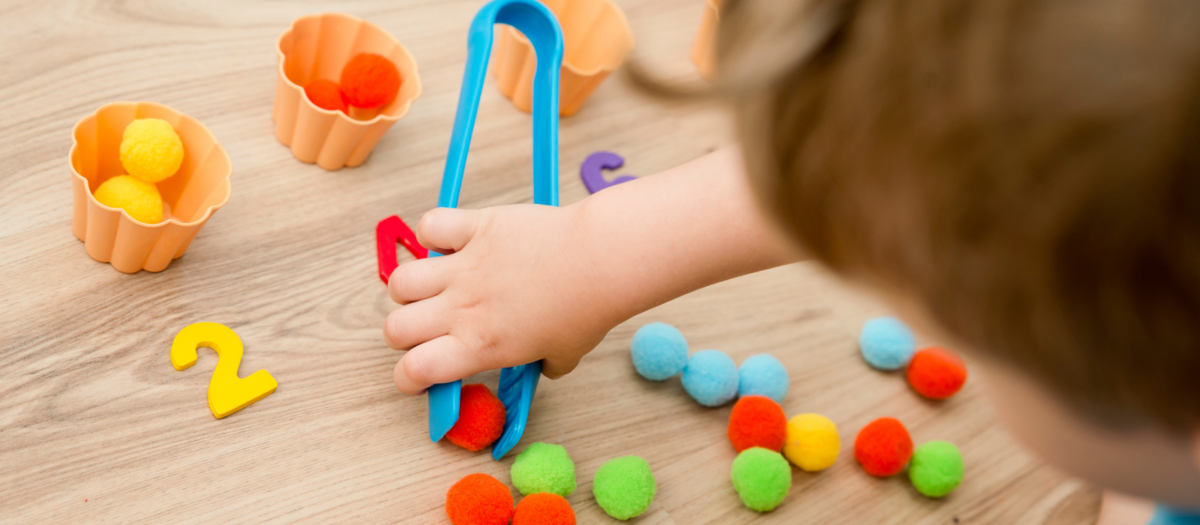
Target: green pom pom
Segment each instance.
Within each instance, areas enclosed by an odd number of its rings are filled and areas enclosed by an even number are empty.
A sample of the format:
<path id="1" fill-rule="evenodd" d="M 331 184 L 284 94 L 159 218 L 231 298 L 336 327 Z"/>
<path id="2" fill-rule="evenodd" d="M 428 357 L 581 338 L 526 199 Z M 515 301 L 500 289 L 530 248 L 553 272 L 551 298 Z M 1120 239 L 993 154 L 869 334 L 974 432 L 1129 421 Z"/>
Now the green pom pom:
<path id="1" fill-rule="evenodd" d="M 960 485 L 964 478 L 964 463 L 960 452 L 956 446 L 948 442 L 942 441 L 930 441 L 920 446 L 914 451 L 909 468 L 909 477 L 915 488 L 922 494 L 931 498 L 939 498 L 944 497 Z"/>
<path id="2" fill-rule="evenodd" d="M 516 457 L 511 469 L 512 484 L 524 495 L 539 493 L 551 493 L 567 497 L 576 489 L 575 467 L 565 448 L 559 445 L 543 443 L 533 443 Z"/>
<path id="3" fill-rule="evenodd" d="M 780 453 L 759 447 L 753 447 L 740 452 L 733 464 L 731 476 L 734 487 L 745 505 L 750 509 L 760 512 L 768 512 L 775 509 L 785 498 L 791 486 L 791 469 L 787 461 Z"/>
<path id="4" fill-rule="evenodd" d="M 656 493 L 656 484 L 648 463 L 639 456 L 626 456 L 608 461 L 596 472 L 593 482 L 593 493 L 599 506 L 611 517 L 621 520 L 627 520 L 640 515 L 648 509 Z"/>

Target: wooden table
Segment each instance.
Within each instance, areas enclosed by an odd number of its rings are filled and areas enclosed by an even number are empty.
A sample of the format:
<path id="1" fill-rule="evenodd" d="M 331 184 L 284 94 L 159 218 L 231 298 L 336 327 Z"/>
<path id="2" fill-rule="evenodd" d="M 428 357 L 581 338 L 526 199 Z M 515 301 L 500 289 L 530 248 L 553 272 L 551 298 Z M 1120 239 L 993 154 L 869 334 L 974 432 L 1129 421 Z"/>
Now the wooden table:
<path id="1" fill-rule="evenodd" d="M 427 439 L 425 398 L 406 397 L 393 387 L 390 373 L 400 354 L 384 347 L 382 321 L 393 307 L 375 270 L 374 225 L 394 213 L 413 225 L 435 202 L 466 52 L 465 30 L 482 1 L 241 2 L 232 0 L 38 1 L 5 0 L 0 6 L 1 183 L 0 219 L 0 523 L 445 523 L 444 496 L 451 483 L 470 472 L 487 472 L 508 483 L 512 455 L 502 461 Z M 878 305 L 843 288 L 813 266 L 801 264 L 714 285 L 639 316 L 618 328 L 568 378 L 541 383 L 523 442 L 563 443 L 576 461 L 579 487 L 570 499 L 582 523 L 611 523 L 591 498 L 591 476 L 606 459 L 633 453 L 647 458 L 659 483 L 658 498 L 638 523 L 728 523 L 915 524 L 1092 523 L 1098 506 L 1098 493 L 1029 457 L 997 425 L 973 381 L 948 403 L 926 403 L 909 390 L 901 374 L 874 373 L 857 356 L 855 337 L 864 319 L 884 313 Z M 122 274 L 89 258 L 71 232 L 71 183 L 66 159 L 73 123 L 104 103 L 120 100 L 154 100 L 174 107 L 206 123 L 230 153 L 235 167 L 232 199 L 206 226 L 185 255 L 161 273 Z M 275 40 L 295 17 L 319 11 L 345 11 L 378 23 L 405 43 L 419 62 L 425 92 L 361 167 L 332 172 L 299 162 L 274 138 L 271 111 L 275 81 Z M 796 471 L 789 499 L 774 513 L 759 515 L 742 507 L 727 477 L 734 454 L 724 435 L 729 408 L 705 409 L 686 397 L 677 378 L 660 384 L 639 379 L 629 362 L 629 343 L 635 328 L 658 319 L 679 326 L 695 349 L 720 348 L 740 360 L 767 351 L 787 364 L 793 383 L 785 408 L 789 415 L 818 411 L 840 424 L 844 451 L 837 465 L 817 475 Z M 731 142 L 727 117 L 719 107 L 653 101 L 614 77 L 601 86 L 579 114 L 561 121 L 561 192 L 564 205 L 586 197 L 577 169 L 587 154 L 604 148 L 625 155 L 628 173 L 649 175 Z M 849 453 L 853 438 L 866 422 L 885 415 L 903 419 L 918 442 L 946 438 L 962 447 L 969 472 L 963 487 L 942 502 L 924 499 L 902 478 L 878 480 L 864 474 Z M 462 201 L 465 208 L 531 201 L 529 120 L 490 86 L 485 89 Z M 177 373 L 169 362 L 169 345 L 180 328 L 197 321 L 218 321 L 236 330 L 247 346 L 241 375 L 267 368 L 280 382 L 276 393 L 223 420 L 214 419 L 204 400 L 215 355 L 205 349 L 196 368 Z M 702 10 L 702 0 L 620 0 L 638 37 L 638 56 L 670 79 L 695 80 L 688 53 Z M 476 378 L 495 385 L 495 372 Z"/>

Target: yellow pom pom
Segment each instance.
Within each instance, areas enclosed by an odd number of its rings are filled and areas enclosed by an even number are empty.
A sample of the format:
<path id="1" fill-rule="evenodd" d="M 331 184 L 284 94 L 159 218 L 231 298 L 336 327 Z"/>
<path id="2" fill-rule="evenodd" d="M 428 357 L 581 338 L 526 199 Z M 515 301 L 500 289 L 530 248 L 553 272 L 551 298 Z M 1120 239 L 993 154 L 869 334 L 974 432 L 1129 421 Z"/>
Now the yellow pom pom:
<path id="1" fill-rule="evenodd" d="M 120 161 L 130 175 L 149 183 L 155 183 L 173 176 L 180 167 L 184 154 L 184 149 L 181 139 L 169 123 L 160 119 L 149 118 L 135 120 L 125 128 L 120 148 Z"/>
<path id="2" fill-rule="evenodd" d="M 782 453 L 794 464 L 805 471 L 813 472 L 825 469 L 833 465 L 836 461 L 840 451 L 840 440 L 836 425 L 826 417 L 812 413 L 798 415 L 790 419 L 787 426 L 787 439 Z"/>
<path id="3" fill-rule="evenodd" d="M 133 219 L 146 224 L 155 224 L 162 221 L 163 211 L 163 202 L 156 186 L 127 175 L 120 175 L 107 180 L 96 189 L 94 196 L 101 204 L 111 207 L 125 210 Z"/>

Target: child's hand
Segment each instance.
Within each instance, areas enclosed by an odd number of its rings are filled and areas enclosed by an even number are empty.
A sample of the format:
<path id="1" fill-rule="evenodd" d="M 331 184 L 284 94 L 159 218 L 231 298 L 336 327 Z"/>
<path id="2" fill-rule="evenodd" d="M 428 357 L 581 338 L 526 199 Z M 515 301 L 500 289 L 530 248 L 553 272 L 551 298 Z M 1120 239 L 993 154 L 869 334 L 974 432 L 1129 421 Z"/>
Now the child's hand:
<path id="1" fill-rule="evenodd" d="M 422 246 L 447 255 L 410 262 L 397 268 L 389 279 L 391 298 L 404 306 L 388 315 L 384 338 L 392 349 L 411 349 L 394 368 L 394 379 L 399 390 L 417 395 L 433 384 L 457 380 L 481 371 L 544 360 L 543 373 L 552 379 L 567 373 L 619 323 L 640 312 L 701 287 L 736 276 L 785 263 L 794 257 L 756 210 L 736 149 L 722 150 L 667 172 L 615 186 L 565 208 L 523 205 L 476 210 L 437 209 L 423 216 L 416 233 Z"/>
<path id="2" fill-rule="evenodd" d="M 603 303 L 607 296 L 592 267 L 596 260 L 590 255 L 578 215 L 579 206 L 560 208 L 532 205 L 519 205 L 477 210 L 436 209 L 423 216 L 416 232 L 422 246 L 447 255 L 407 263 L 396 270 L 388 281 L 391 298 L 404 306 L 388 315 L 384 335 L 389 347 L 410 350 L 395 367 L 394 378 L 399 390 L 417 395 L 435 383 L 449 382 L 486 370 L 519 365 L 543 359 L 543 374 L 554 379 L 573 370 L 582 356 L 594 348 L 611 328 L 621 321 L 620 309 Z"/>

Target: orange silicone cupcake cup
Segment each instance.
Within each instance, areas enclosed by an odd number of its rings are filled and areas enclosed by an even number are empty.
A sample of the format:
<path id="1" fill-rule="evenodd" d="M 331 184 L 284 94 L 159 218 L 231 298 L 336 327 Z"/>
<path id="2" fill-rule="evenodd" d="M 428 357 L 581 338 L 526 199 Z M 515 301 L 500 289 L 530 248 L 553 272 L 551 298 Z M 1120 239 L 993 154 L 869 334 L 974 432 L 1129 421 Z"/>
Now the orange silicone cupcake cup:
<path id="1" fill-rule="evenodd" d="M 705 0 L 705 8 L 693 48 L 691 58 L 696 65 L 702 77 L 711 80 L 715 72 L 715 42 L 719 19 L 719 0 Z"/>
<path id="2" fill-rule="evenodd" d="M 306 163 L 315 163 L 329 171 L 361 165 L 383 135 L 393 124 L 407 113 L 413 101 L 421 95 L 421 85 L 416 62 L 406 48 L 387 32 L 370 22 L 346 14 L 326 13 L 306 16 L 297 19 L 280 37 L 277 44 L 278 62 L 277 85 L 273 114 L 277 139 L 290 148 L 296 159 Z M 304 93 L 303 86 L 314 79 L 323 78 L 337 82 L 346 63 L 358 53 L 374 53 L 389 58 L 401 73 L 401 87 L 396 99 L 369 120 L 356 120 L 339 111 L 322 109 L 314 105 Z"/>
<path id="3" fill-rule="evenodd" d="M 576 113 L 591 94 L 611 72 L 618 68 L 634 47 L 634 38 L 626 16 L 612 0 L 541 0 L 556 16 L 561 26 L 564 38 L 563 64 L 560 77 L 560 115 L 567 116 Z M 513 27 L 502 27 L 499 31 L 492 67 L 500 91 L 522 111 L 531 112 L 532 85 L 536 62 L 535 53 L 528 39 Z"/>
<path id="4" fill-rule="evenodd" d="M 209 129 L 195 119 L 167 106 L 150 102 L 118 102 L 104 105 L 77 123 L 73 131 L 74 142 L 68 158 L 73 173 L 73 232 L 85 245 L 86 252 L 95 260 L 109 263 L 120 272 L 133 273 L 142 269 L 156 273 L 166 268 L 172 260 L 181 257 L 204 224 L 230 198 L 232 166 L 229 156 Z M 119 160 L 119 147 L 125 127 L 134 119 L 158 118 L 171 123 L 186 148 L 182 164 L 175 175 L 156 184 L 164 200 L 164 221 L 151 225 L 136 221 L 125 211 L 100 204 L 92 194 L 93 190 L 109 178 L 126 173 Z"/>

